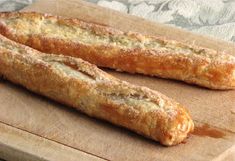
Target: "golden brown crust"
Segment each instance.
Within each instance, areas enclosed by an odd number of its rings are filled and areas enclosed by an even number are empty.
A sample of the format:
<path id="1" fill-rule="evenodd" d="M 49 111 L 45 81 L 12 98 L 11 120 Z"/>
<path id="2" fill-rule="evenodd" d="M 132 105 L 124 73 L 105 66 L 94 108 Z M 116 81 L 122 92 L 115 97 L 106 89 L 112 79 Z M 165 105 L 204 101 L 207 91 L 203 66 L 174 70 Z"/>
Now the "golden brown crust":
<path id="1" fill-rule="evenodd" d="M 191 84 L 195 84 L 209 88 L 216 89 L 231 89 L 235 88 L 235 58 L 230 55 L 217 52 L 213 50 L 185 44 L 156 37 L 143 35 L 131 32 L 127 33 L 105 26 L 84 22 L 77 19 L 66 19 L 45 14 L 33 13 L 0 13 L 0 33 L 13 40 L 24 44 L 44 52 L 50 53 L 67 55 L 81 58 L 102 67 L 107 67 L 122 71 L 126 71 L 132 73 L 139 73 L 166 78 L 181 80 Z"/>
<path id="2" fill-rule="evenodd" d="M 95 66 L 77 58 L 49 54 L 45 54 L 7 39 L 0 35 L 0 75 L 2 75 L 7 79 L 15 83 L 23 86 L 30 90 L 48 97 L 57 101 L 73 107 L 91 116 L 106 120 L 117 125 L 125 127 L 168 146 L 177 144 L 183 141 L 194 128 L 193 122 L 186 109 L 176 102 L 157 92 L 144 87 L 135 86 L 117 79 L 100 70 Z"/>

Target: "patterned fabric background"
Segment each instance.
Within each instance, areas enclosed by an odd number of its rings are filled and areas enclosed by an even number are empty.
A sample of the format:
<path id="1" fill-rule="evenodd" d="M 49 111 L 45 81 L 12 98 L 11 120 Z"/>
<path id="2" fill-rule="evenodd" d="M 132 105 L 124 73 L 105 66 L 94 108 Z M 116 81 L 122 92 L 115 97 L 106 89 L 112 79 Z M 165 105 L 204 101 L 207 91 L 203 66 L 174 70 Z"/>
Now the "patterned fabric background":
<path id="1" fill-rule="evenodd" d="M 197 32 L 202 34 L 206 34 L 212 36 L 229 41 L 235 42 L 235 0 L 87 0 L 90 2 L 95 3 L 101 6 L 107 7 L 125 13 L 138 16 L 157 22 L 169 24 L 175 26 L 189 30 L 193 32 Z M 36 0 L 0 0 L 0 11 L 9 11 L 18 10 L 34 2 Z"/>

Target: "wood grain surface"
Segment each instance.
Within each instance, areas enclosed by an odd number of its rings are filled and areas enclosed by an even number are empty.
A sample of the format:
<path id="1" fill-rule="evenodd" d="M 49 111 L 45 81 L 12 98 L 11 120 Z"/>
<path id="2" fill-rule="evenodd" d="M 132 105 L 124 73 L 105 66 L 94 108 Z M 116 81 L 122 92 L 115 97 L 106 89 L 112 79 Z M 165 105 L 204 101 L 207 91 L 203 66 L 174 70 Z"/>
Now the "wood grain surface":
<path id="1" fill-rule="evenodd" d="M 183 160 L 230 160 L 234 159 L 235 149 L 235 91 L 214 91 L 185 84 L 180 82 L 138 75 L 133 75 L 125 73 L 120 73 L 104 69 L 109 73 L 121 79 L 135 84 L 147 86 L 152 89 L 157 90 L 168 96 L 173 98 L 184 105 L 188 108 L 195 122 L 197 127 L 207 125 L 212 129 L 222 132 L 225 136 L 218 138 L 203 136 L 193 135 L 183 144 L 168 148 L 164 147 L 159 144 L 128 131 L 105 122 L 88 117 L 74 110 L 27 91 L 23 88 L 12 84 L 6 81 L 0 81 L 0 121 L 14 127 L 30 132 L 48 140 L 63 144 L 83 152 L 102 158 L 109 160 L 158 160 L 162 161 Z M 147 21 L 140 18 L 124 14 L 97 6 L 83 1 L 75 0 L 39 0 L 34 4 L 25 9 L 25 11 L 36 11 L 69 17 L 75 17 L 83 19 L 87 21 L 95 22 L 115 27 L 126 31 L 130 30 L 160 36 L 185 42 L 197 44 L 235 55 L 235 46 L 234 44 L 206 37 L 164 25 Z"/>
<path id="2" fill-rule="evenodd" d="M 63 161 L 74 161 L 78 159 L 85 161 L 100 161 L 104 160 L 104 159 L 88 154 L 85 152 L 79 151 L 70 147 L 66 146 L 38 136 L 2 123 L 0 123 L 0 154 L 1 158 L 6 160 L 7 161 L 17 160 L 32 161 L 44 161 L 48 160 Z"/>

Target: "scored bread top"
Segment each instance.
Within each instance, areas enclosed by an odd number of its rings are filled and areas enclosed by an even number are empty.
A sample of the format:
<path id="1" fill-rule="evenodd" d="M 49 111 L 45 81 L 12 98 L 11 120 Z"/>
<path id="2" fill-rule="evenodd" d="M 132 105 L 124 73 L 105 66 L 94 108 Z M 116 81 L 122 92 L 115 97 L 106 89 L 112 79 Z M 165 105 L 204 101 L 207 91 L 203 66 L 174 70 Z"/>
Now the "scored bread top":
<path id="1" fill-rule="evenodd" d="M 188 112 L 182 105 L 158 92 L 147 88 L 133 85 L 115 78 L 97 68 L 96 66 L 82 60 L 82 59 L 59 55 L 45 54 L 31 48 L 21 45 L 6 38 L 0 35 L 0 75 L 13 82 L 22 85 L 28 89 L 75 108 L 89 115 L 106 120 L 118 125 L 123 126 L 152 139 L 160 142 L 165 145 L 174 145 L 182 142 L 193 129 L 194 125 L 192 120 Z"/>
<path id="2" fill-rule="evenodd" d="M 42 34 L 51 38 L 61 38 L 69 41 L 85 43 L 99 45 L 111 45 L 126 49 L 131 48 L 139 48 L 153 50 L 159 50 L 163 53 L 167 53 L 174 52 L 174 54 L 189 54 L 190 57 L 192 53 L 200 57 L 212 59 L 217 59 L 221 58 L 221 54 L 213 50 L 192 45 L 184 44 L 176 41 L 170 40 L 166 40 L 157 37 L 144 35 L 132 32 L 123 32 L 119 30 L 109 27 L 86 22 L 76 19 L 57 19 L 57 17 L 46 14 L 22 13 L 17 14 L 13 14 L 13 17 L 4 16 L 0 16 L 1 20 L 5 20 L 0 22 L 5 24 L 5 25 L 10 27 L 11 32 L 18 34 L 34 35 L 34 34 L 38 35 Z M 231 55 L 224 54 L 222 61 L 229 61 L 233 62 L 235 61 L 234 57 L 229 56 Z M 23 17 L 17 17 L 19 16 L 25 16 Z M 8 14 L 11 15 L 11 13 Z"/>
<path id="3" fill-rule="evenodd" d="M 113 28 L 92 23 L 85 22 L 78 19 L 68 19 L 56 16 L 52 16 L 47 14 L 33 13 L 2 13 L 0 16 L 0 33 L 11 39 L 30 46 L 44 52 L 67 55 L 78 57 L 100 66 L 107 67 L 134 73 L 142 73 L 148 75 L 158 76 L 166 78 L 176 79 L 214 89 L 230 89 L 235 88 L 235 57 L 231 55 L 218 52 L 214 50 L 200 47 L 158 37 L 129 32 L 123 32 Z"/>

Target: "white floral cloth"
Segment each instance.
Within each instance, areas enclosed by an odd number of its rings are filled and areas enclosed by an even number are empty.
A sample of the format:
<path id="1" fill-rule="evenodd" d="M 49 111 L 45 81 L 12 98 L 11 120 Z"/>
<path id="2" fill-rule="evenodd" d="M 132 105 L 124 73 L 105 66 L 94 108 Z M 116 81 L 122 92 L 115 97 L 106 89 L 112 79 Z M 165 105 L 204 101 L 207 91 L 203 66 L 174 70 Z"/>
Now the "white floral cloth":
<path id="1" fill-rule="evenodd" d="M 175 26 L 189 30 L 193 32 L 197 32 L 203 34 L 213 36 L 224 40 L 231 41 L 235 42 L 235 0 L 86 0 L 101 6 L 106 7 L 125 13 L 142 17 L 152 21 L 169 24 Z M 11 11 L 20 9 L 24 7 L 29 4 L 33 3 L 36 0 L 0 0 L 0 11 Z"/>

